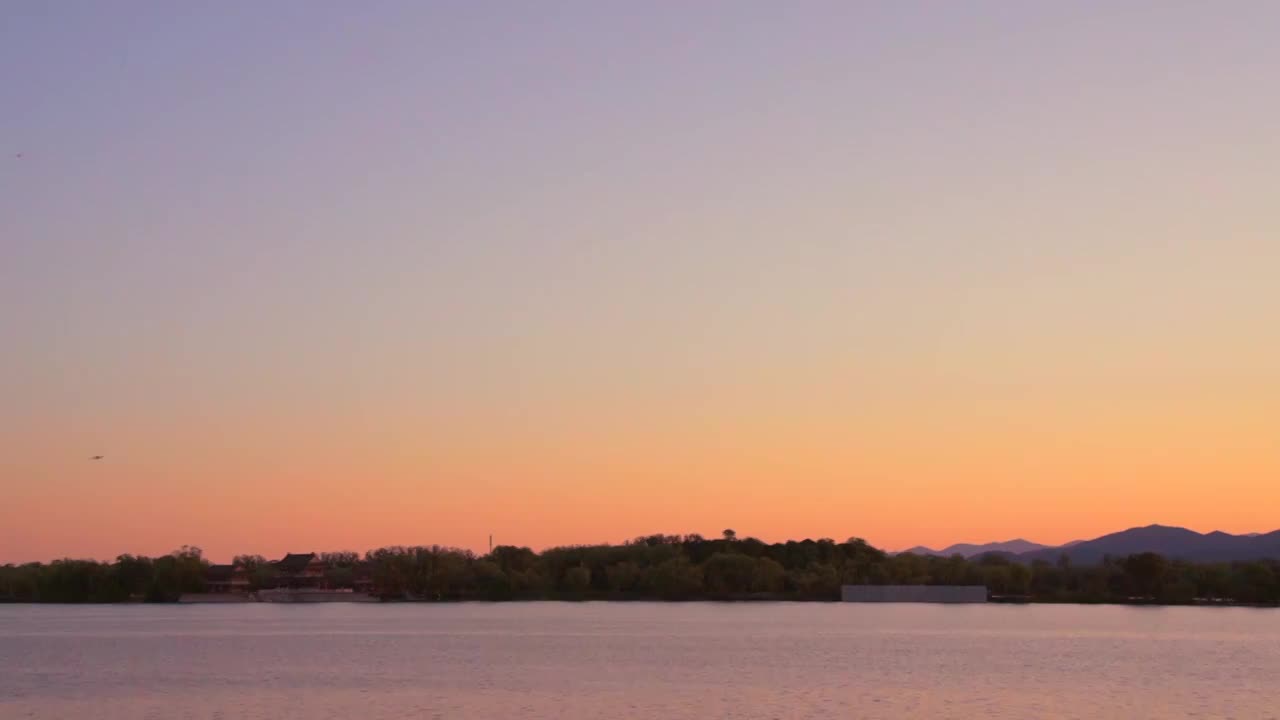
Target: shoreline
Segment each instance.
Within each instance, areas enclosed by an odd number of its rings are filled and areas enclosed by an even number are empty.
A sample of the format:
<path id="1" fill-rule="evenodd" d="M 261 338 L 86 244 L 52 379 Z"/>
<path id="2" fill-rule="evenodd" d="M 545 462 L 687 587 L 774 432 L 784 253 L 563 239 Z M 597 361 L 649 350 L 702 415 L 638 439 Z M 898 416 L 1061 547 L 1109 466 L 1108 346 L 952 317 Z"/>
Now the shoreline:
<path id="1" fill-rule="evenodd" d="M 276 601 L 245 598 L 208 599 L 205 593 L 200 599 L 154 602 L 132 600 L 113 602 L 37 602 L 0 599 L 0 606 L 145 606 L 236 605 L 453 605 L 473 604 L 494 605 L 523 604 L 651 604 L 674 605 L 705 604 L 718 605 L 789 604 L 826 604 L 864 607 L 890 605 L 951 606 L 1087 606 L 1154 608 L 1225 608 L 1280 609 L 1280 605 L 1237 602 L 1166 603 L 1151 601 L 1118 602 L 1108 601 L 991 599 L 984 603 L 899 602 L 848 602 L 837 599 L 771 598 L 703 598 L 680 599 L 642 598 L 536 598 L 491 600 L 478 598 L 434 600 L 406 599 L 345 599 Z"/>

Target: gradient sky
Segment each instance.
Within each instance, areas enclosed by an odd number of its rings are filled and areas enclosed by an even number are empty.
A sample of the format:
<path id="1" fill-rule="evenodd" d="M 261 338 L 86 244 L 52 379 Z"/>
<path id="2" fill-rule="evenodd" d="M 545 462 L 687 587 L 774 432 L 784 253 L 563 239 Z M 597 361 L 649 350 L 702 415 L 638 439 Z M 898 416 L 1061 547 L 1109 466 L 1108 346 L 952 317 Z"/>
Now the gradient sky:
<path id="1" fill-rule="evenodd" d="M 163 552 L 190 542 L 214 557 L 416 543 L 484 547 L 487 539 L 534 546 L 618 540 L 644 533 L 737 531 L 767 539 L 859 536 L 886 548 L 1022 537 L 1053 543 L 1154 522 L 1245 533 L 1280 526 L 1280 4 L 1272 2 L 768 2 L 592 3 L 4 2 L 0 10 L 0 561 Z"/>

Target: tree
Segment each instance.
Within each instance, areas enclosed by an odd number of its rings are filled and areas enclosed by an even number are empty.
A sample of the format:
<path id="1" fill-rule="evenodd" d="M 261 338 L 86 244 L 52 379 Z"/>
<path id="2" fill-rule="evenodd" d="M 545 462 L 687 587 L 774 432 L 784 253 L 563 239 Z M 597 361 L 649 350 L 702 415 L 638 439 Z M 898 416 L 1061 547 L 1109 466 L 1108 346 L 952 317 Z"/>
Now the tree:
<path id="1" fill-rule="evenodd" d="M 330 567 L 326 569 L 324 575 L 326 585 L 331 588 L 351 588 L 354 584 L 354 571 L 350 566 L 340 567 Z"/>
<path id="2" fill-rule="evenodd" d="M 495 562 L 485 559 L 479 559 L 472 565 L 479 597 L 493 601 L 510 599 L 512 594 L 511 584 L 507 575 Z"/>
<path id="3" fill-rule="evenodd" d="M 247 572 L 251 572 L 259 566 L 268 564 L 268 562 L 262 555 L 252 554 L 242 554 L 234 557 L 232 562 L 233 566 L 244 568 Z"/>
<path id="4" fill-rule="evenodd" d="M 488 558 L 495 562 L 506 572 L 525 572 L 534 568 L 538 565 L 539 557 L 528 547 L 500 546 L 494 548 Z"/>
<path id="5" fill-rule="evenodd" d="M 729 595 L 748 592 L 752 589 L 753 580 L 756 570 L 756 562 L 748 556 L 734 553 L 715 553 L 703 565 L 705 588 L 712 593 L 718 595 Z"/>
<path id="6" fill-rule="evenodd" d="M 1132 598 L 1165 603 L 1190 603 L 1206 598 L 1254 604 L 1280 604 L 1280 561 L 1196 564 L 1145 553 L 1084 565 L 1064 561 L 1023 563 L 998 555 L 941 558 L 901 554 L 892 557 L 856 538 L 837 544 L 828 538 L 768 544 L 730 531 L 710 540 L 696 535 L 648 535 L 617 545 L 557 547 L 538 552 L 523 547 L 499 546 L 482 558 L 467 550 L 439 546 L 387 547 L 367 552 L 362 563 L 350 552 L 320 554 L 330 565 L 324 576 L 329 586 L 351 587 L 357 577 L 372 580 L 375 593 L 386 599 L 442 600 L 596 597 L 665 599 L 732 598 L 763 594 L 801 600 L 836 600 L 840 584 L 984 584 L 993 595 L 1028 596 L 1035 601 L 1130 602 Z M 0 601 L 59 602 L 113 602 L 142 597 L 150 601 L 175 601 L 185 593 L 202 591 L 208 566 L 198 548 L 186 546 L 166 556 L 151 558 L 121 555 L 111 563 L 72 559 L 0 567 Z M 251 589 L 276 586 L 276 567 L 258 555 L 240 555 L 233 564 L 249 574 Z"/>
<path id="7" fill-rule="evenodd" d="M 1009 594 L 1018 595 L 1027 595 L 1030 589 L 1031 573 L 1027 566 L 1016 563 L 1010 565 L 1008 569 L 1008 588 Z"/>
<path id="8" fill-rule="evenodd" d="M 359 562 L 359 555 L 352 551 L 339 551 L 335 552 L 321 552 L 318 557 L 321 562 L 330 567 L 352 567 Z"/>
<path id="9" fill-rule="evenodd" d="M 903 553 L 894 556 L 888 560 L 889 575 L 893 583 L 908 585 L 922 585 L 928 583 L 930 575 L 929 560 L 924 557 L 908 553 Z"/>
<path id="10" fill-rule="evenodd" d="M 426 598 L 438 600 L 457 599 L 466 595 L 470 564 L 475 560 L 470 551 L 434 546 L 430 548 L 415 548 L 415 561 L 418 571 L 415 576 L 424 581 L 418 584 L 419 592 L 425 590 Z"/>
<path id="11" fill-rule="evenodd" d="M 785 582 L 788 589 L 795 593 L 799 599 L 820 599 L 833 600 L 839 598 L 841 581 L 838 571 L 832 565 L 816 564 L 801 568 L 793 569 L 786 572 Z"/>
<path id="12" fill-rule="evenodd" d="M 564 580 L 566 590 L 578 597 L 582 597 L 590 587 L 591 579 L 591 574 L 588 568 L 580 566 L 569 568 L 566 570 Z"/>
<path id="13" fill-rule="evenodd" d="M 617 595 L 625 595 L 635 591 L 641 575 L 640 567 L 635 563 L 628 560 L 608 566 L 606 571 L 610 593 Z"/>
<path id="14" fill-rule="evenodd" d="M 153 561 L 154 574 L 151 586 L 148 590 L 147 599 L 153 601 L 176 601 L 182 594 L 203 592 L 205 587 L 205 575 L 208 565 L 198 547 L 185 545 L 166 556 L 158 558 Z"/>
<path id="15" fill-rule="evenodd" d="M 1122 564 L 1125 572 L 1131 580 L 1135 591 L 1144 598 L 1154 598 L 1159 592 L 1167 567 L 1165 559 L 1156 553 L 1146 552 L 1127 557 Z"/>
<path id="16" fill-rule="evenodd" d="M 1009 565 L 990 565 L 982 567 L 983 583 L 993 595 L 1007 595 L 1011 594 L 1011 575 Z"/>
<path id="17" fill-rule="evenodd" d="M 133 556 L 126 554 L 117 557 L 115 565 L 116 577 L 126 597 L 145 597 L 152 580 L 154 572 L 152 562 L 149 558 Z"/>
<path id="18" fill-rule="evenodd" d="M 1274 564 L 1262 561 L 1235 564 L 1232 569 L 1232 586 L 1234 598 L 1241 602 L 1256 604 L 1275 604 L 1280 602 L 1280 577 Z"/>
<path id="19" fill-rule="evenodd" d="M 692 564 L 682 556 L 676 556 L 648 569 L 642 576 L 641 585 L 647 593 L 655 597 L 670 600 L 688 599 L 695 596 L 702 591 L 702 568 Z"/>
<path id="20" fill-rule="evenodd" d="M 781 564 L 771 558 L 763 557 L 754 561 L 752 584 L 751 588 L 754 592 L 767 593 L 779 593 L 783 588 L 786 577 L 786 570 Z"/>

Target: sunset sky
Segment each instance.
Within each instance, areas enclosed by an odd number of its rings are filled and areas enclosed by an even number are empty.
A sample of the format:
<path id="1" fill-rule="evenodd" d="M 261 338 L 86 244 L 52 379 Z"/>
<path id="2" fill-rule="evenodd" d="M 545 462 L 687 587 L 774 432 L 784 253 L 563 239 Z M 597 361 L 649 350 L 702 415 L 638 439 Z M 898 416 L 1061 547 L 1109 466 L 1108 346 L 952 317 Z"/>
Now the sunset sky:
<path id="1" fill-rule="evenodd" d="M 1013 538 L 1057 543 L 1152 522 L 1241 533 L 1280 527 L 1280 3 L 432 2 L 19 2 L 0 3 L 0 562 L 161 553 L 192 543 L 212 557 L 407 544 L 547 546 L 729 528 L 767 540 L 858 536 L 884 548 Z"/>

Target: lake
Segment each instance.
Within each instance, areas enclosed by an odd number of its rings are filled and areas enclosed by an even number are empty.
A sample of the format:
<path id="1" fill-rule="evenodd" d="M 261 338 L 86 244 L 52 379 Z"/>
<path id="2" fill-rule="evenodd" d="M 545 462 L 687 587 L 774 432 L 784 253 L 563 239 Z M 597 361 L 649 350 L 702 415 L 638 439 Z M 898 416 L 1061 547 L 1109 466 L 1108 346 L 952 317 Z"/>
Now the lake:
<path id="1" fill-rule="evenodd" d="M 1254 720 L 1280 717 L 1280 611 L 1242 608 L 1147 608 L 1104 606 L 570 603 L 488 604 L 89 606 L 0 605 L 0 718 L 190 719 L 649 718 L 668 720 L 723 718 L 1018 718 L 1236 718 Z"/>

